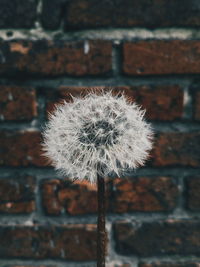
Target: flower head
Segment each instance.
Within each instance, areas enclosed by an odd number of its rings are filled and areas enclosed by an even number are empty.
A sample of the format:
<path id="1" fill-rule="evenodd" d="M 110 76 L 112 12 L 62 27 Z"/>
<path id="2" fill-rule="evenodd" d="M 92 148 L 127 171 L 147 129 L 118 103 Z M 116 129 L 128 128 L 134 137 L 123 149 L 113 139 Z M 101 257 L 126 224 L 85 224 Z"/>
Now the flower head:
<path id="1" fill-rule="evenodd" d="M 97 181 L 97 173 L 101 175 L 106 176 L 113 172 L 119 176 L 121 172 L 129 168 L 134 168 L 144 164 L 152 147 L 152 131 L 150 125 L 145 122 L 143 118 L 145 111 L 134 103 L 129 102 L 123 94 L 114 96 L 111 92 L 102 93 L 99 95 L 94 92 L 87 95 L 83 98 L 77 98 L 73 97 L 73 102 L 57 105 L 55 110 L 51 115 L 43 134 L 44 138 L 43 148 L 46 156 L 50 159 L 53 166 L 71 179 L 87 179 L 92 183 Z"/>

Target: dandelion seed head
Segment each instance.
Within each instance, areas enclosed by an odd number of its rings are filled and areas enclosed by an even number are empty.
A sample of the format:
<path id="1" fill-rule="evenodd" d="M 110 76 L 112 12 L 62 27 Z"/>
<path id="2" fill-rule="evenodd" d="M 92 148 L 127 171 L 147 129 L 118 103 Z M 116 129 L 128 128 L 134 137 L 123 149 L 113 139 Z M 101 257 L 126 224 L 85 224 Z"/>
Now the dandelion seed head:
<path id="1" fill-rule="evenodd" d="M 137 104 L 129 102 L 123 94 L 115 96 L 110 92 L 98 94 L 94 92 L 82 98 L 73 97 L 73 102 L 69 103 L 63 102 L 63 104 L 57 105 L 55 111 L 52 113 L 43 133 L 44 140 L 43 145 L 44 154 L 50 159 L 53 166 L 63 174 L 72 179 L 77 179 L 81 180 L 86 179 L 93 183 L 97 181 L 97 173 L 104 176 L 108 176 L 113 172 L 118 175 L 128 168 L 134 169 L 143 164 L 147 158 L 152 147 L 152 138 L 153 134 L 150 124 L 143 119 L 145 111 L 140 108 Z"/>

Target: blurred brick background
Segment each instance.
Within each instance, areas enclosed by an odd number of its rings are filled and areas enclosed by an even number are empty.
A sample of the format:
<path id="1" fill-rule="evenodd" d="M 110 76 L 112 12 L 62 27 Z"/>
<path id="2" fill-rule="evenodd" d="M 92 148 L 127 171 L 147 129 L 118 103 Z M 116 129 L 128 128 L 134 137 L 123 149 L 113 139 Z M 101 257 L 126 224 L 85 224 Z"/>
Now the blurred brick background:
<path id="1" fill-rule="evenodd" d="M 127 95 L 147 109 L 147 118 L 152 123 L 156 133 L 156 140 L 152 156 L 145 167 L 129 173 L 122 179 L 114 179 L 107 182 L 107 227 L 109 240 L 107 262 L 109 267 L 200 267 L 200 91 L 200 0 L 180 1 L 144 0 L 0 0 L 0 267 L 48 267 L 87 267 L 95 266 L 96 234 L 96 188 L 84 182 L 70 183 L 68 179 L 62 179 L 51 167 L 47 166 L 40 154 L 41 131 L 47 117 L 47 112 L 52 110 L 55 103 L 64 98 L 70 101 L 70 94 L 78 95 L 88 87 L 101 86 L 114 87 L 117 91 L 124 90 Z"/>

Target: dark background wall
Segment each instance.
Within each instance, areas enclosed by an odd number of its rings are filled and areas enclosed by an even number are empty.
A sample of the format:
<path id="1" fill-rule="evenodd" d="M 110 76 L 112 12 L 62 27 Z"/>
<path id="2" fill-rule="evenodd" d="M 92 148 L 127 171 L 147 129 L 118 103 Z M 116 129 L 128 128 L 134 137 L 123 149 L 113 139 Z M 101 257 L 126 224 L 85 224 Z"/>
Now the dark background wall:
<path id="1" fill-rule="evenodd" d="M 70 93 L 78 95 L 87 87 L 102 86 L 113 86 L 117 90 L 124 90 L 129 96 L 147 109 L 147 117 L 152 123 L 156 133 L 156 139 L 152 156 L 146 166 L 128 174 L 126 178 L 106 181 L 108 194 L 107 227 L 109 240 L 107 266 L 112 267 L 200 267 L 200 92 L 199 88 L 200 80 L 200 1 L 196 0 L 187 1 L 141 0 L 70 0 L 11 0 L 0 0 L 0 165 L 0 267 L 21 266 L 88 267 L 95 266 L 96 234 L 96 188 L 84 182 L 71 183 L 57 174 L 41 157 L 41 131 L 47 117 L 47 111 L 53 110 L 53 104 L 61 99 L 70 99 Z"/>

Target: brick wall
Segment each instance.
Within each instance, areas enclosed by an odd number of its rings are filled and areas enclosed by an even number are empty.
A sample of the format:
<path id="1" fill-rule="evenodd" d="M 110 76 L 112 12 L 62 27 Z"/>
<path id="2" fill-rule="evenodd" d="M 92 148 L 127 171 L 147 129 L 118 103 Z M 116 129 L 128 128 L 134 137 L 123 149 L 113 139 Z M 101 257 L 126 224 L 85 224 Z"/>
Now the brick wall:
<path id="1" fill-rule="evenodd" d="M 147 109 L 147 118 L 152 123 L 156 133 L 156 140 L 151 159 L 146 166 L 134 172 L 128 172 L 124 179 L 107 180 L 107 226 L 109 242 L 107 259 L 109 267 L 200 267 L 200 91 L 200 4 L 199 0 L 166 1 L 162 0 L 67 0 L 0 0 L 0 267 L 65 267 L 95 267 L 96 239 L 96 188 L 85 182 L 70 183 L 67 177 L 63 179 L 42 159 L 40 145 L 42 128 L 55 103 L 64 98 L 70 101 L 70 94 L 79 95 L 88 87 L 99 86 L 114 86 L 116 91 L 124 90 L 127 95 Z"/>

